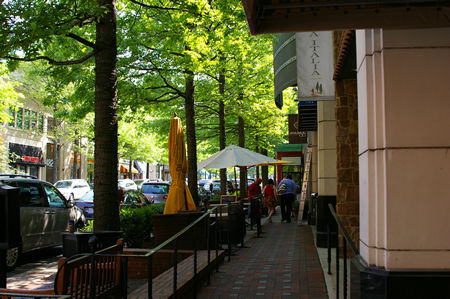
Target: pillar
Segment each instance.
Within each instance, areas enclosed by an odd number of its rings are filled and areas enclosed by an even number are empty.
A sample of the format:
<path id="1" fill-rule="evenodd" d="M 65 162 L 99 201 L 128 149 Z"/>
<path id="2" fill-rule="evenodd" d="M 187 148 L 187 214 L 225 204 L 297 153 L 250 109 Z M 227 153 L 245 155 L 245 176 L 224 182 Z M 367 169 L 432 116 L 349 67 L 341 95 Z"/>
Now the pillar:
<path id="1" fill-rule="evenodd" d="M 450 90 L 449 86 L 450 70 L 450 28 L 436 29 L 382 30 L 357 30 L 357 63 L 359 130 L 360 230 L 360 250 L 362 261 L 367 265 L 362 276 L 362 295 L 374 298 L 443 298 L 450 293 L 450 226 L 449 220 L 450 168 Z"/>

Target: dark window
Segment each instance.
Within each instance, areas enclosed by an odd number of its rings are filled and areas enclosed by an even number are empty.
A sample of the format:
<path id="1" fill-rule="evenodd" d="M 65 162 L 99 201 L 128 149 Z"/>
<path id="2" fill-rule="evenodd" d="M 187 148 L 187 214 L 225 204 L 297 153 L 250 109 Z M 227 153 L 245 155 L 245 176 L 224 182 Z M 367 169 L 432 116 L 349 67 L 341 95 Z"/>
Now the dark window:
<path id="1" fill-rule="evenodd" d="M 42 195 L 40 190 L 39 184 L 26 182 L 8 181 L 4 181 L 4 183 L 11 186 L 20 188 L 19 193 L 20 206 L 25 207 L 32 207 L 43 206 Z"/>
<path id="2" fill-rule="evenodd" d="M 9 110 L 9 115 L 10 117 L 8 125 L 12 127 L 15 127 L 15 109 L 12 107 L 10 107 Z"/>
<path id="3" fill-rule="evenodd" d="M 44 185 L 44 189 L 47 195 L 48 200 L 50 208 L 51 207 L 65 207 L 65 201 L 55 187 L 54 187 L 50 185 Z"/>
<path id="4" fill-rule="evenodd" d="M 36 130 L 37 124 L 37 116 L 38 118 L 37 112 L 33 111 L 31 113 L 31 130 Z"/>
<path id="5" fill-rule="evenodd" d="M 24 118 L 23 122 L 24 126 L 23 129 L 25 130 L 29 130 L 30 128 L 30 110 L 26 109 L 24 111 Z"/>
<path id="6" fill-rule="evenodd" d="M 22 128 L 23 120 L 23 108 L 19 108 L 17 111 L 16 116 L 16 127 L 18 128 Z"/>
<path id="7" fill-rule="evenodd" d="M 43 125 L 44 119 L 43 115 L 39 115 L 38 118 L 38 131 L 41 133 L 43 133 Z"/>

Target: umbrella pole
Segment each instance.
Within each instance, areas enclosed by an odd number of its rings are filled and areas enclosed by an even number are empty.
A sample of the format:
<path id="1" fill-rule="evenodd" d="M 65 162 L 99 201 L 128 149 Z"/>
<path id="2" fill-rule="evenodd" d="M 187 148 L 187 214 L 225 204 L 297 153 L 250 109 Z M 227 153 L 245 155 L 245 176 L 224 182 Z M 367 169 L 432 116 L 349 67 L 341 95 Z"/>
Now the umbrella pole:
<path id="1" fill-rule="evenodd" d="M 239 192 L 237 186 L 236 172 L 236 168 L 234 165 L 234 178 L 236 189 L 237 200 L 239 197 Z"/>

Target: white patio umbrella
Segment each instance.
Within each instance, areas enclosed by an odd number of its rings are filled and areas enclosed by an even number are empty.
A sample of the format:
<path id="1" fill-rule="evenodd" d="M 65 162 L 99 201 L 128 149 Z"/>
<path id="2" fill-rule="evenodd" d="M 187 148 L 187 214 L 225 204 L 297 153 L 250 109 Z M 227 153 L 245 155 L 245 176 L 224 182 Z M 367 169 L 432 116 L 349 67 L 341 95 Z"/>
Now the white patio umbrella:
<path id="1" fill-rule="evenodd" d="M 235 145 L 231 145 L 208 158 L 202 161 L 198 164 L 198 169 L 207 168 L 214 168 L 216 169 L 232 167 L 244 167 L 276 162 L 277 160 L 269 157 L 249 150 Z"/>
<path id="2" fill-rule="evenodd" d="M 246 167 L 276 162 L 277 160 L 269 157 L 249 150 L 235 145 L 230 145 L 224 149 L 199 163 L 198 166 L 199 169 L 206 168 L 213 168 L 218 169 L 223 168 L 234 167 L 234 171 L 235 183 L 236 185 L 236 167 Z"/>

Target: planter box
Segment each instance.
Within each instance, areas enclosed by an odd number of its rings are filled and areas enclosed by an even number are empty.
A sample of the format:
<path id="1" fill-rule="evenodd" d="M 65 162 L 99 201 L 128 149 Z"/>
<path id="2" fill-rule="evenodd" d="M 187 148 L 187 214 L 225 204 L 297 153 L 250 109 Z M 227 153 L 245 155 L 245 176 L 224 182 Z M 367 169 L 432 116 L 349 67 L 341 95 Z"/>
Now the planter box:
<path id="1" fill-rule="evenodd" d="M 91 253 L 92 251 L 88 243 L 89 239 L 93 236 L 97 236 L 97 245 L 95 251 L 111 246 L 116 244 L 117 240 L 121 238 L 123 233 L 122 231 L 99 231 L 95 232 L 73 232 L 75 233 L 66 232 L 62 233 L 63 257 L 70 257 L 77 254 L 84 253 Z"/>
<path id="2" fill-rule="evenodd" d="M 160 214 L 152 215 L 153 231 L 155 238 L 155 244 L 156 246 L 164 242 L 203 215 L 205 213 L 195 211 L 193 212 L 180 212 L 176 214 Z M 196 244 L 198 250 L 203 250 L 207 249 L 207 225 L 209 225 L 209 217 L 206 217 L 177 240 L 177 249 L 193 250 Z M 210 240 L 211 250 L 213 247 L 215 234 L 212 228 L 210 231 Z M 170 249 L 174 248 L 174 242 L 166 246 L 163 248 Z"/>

